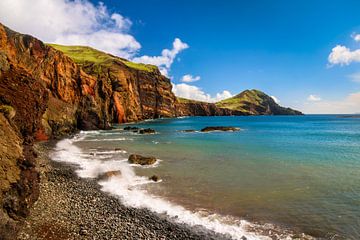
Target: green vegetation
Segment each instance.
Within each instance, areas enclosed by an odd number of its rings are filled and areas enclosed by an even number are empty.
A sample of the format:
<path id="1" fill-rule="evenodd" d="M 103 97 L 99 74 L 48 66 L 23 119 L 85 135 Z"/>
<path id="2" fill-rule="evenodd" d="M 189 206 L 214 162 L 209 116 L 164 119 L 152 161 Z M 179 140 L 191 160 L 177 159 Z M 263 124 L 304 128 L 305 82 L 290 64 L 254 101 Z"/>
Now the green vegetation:
<path id="1" fill-rule="evenodd" d="M 263 105 L 264 101 L 268 101 L 270 97 L 268 96 L 264 93 L 258 90 L 247 90 L 231 98 L 226 99 L 216 103 L 217 106 L 223 108 L 227 108 L 233 110 L 237 110 L 245 112 L 251 113 L 249 109 L 249 104 L 256 105 L 254 106 L 259 106 Z"/>
<path id="2" fill-rule="evenodd" d="M 178 97 L 177 97 L 178 102 L 181 103 L 203 103 L 205 102 L 194 100 L 189 99 Z"/>
<path id="3" fill-rule="evenodd" d="M 158 68 L 153 65 L 138 63 L 131 62 L 125 59 L 114 56 L 86 46 L 67 46 L 55 44 L 47 44 L 50 46 L 62 52 L 66 55 L 70 57 L 74 62 L 80 65 L 84 65 L 88 63 L 92 63 L 97 64 L 103 66 L 109 66 L 115 62 L 119 61 L 123 63 L 130 68 L 142 71 L 152 72 Z"/>
<path id="4" fill-rule="evenodd" d="M 12 106 L 8 105 L 0 105 L 0 113 L 3 113 L 5 117 L 6 116 L 8 119 L 12 119 L 15 116 L 16 112 L 14 108 Z"/>

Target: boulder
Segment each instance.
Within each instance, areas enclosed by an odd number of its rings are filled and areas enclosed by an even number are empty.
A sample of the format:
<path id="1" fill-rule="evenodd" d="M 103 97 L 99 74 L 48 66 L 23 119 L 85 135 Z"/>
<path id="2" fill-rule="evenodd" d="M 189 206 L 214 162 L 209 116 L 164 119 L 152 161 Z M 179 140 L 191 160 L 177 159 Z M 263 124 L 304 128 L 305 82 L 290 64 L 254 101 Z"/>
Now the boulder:
<path id="1" fill-rule="evenodd" d="M 201 132 L 205 132 L 218 131 L 239 131 L 240 129 L 240 128 L 228 126 L 209 126 L 211 127 L 206 127 L 202 129 L 201 128 Z"/>
<path id="2" fill-rule="evenodd" d="M 116 176 L 120 176 L 121 174 L 121 172 L 117 170 L 118 171 L 109 171 L 104 173 L 99 176 L 99 179 L 102 180 L 106 180 L 111 177 Z"/>
<path id="3" fill-rule="evenodd" d="M 147 165 L 151 165 L 155 163 L 156 162 L 156 158 L 152 156 L 147 157 L 135 154 L 131 154 L 128 159 L 129 162 L 133 164 Z"/>
<path id="4" fill-rule="evenodd" d="M 138 127 L 126 126 L 128 127 L 124 127 L 123 130 L 130 131 L 136 131 L 140 129 Z"/>
<path id="5" fill-rule="evenodd" d="M 150 128 L 145 128 L 147 129 L 140 129 L 139 132 L 141 134 L 153 134 L 157 132 L 155 130 Z"/>
<path id="6" fill-rule="evenodd" d="M 149 177 L 149 180 L 151 180 L 155 182 L 157 182 L 161 179 L 156 175 L 151 175 L 153 176 Z"/>

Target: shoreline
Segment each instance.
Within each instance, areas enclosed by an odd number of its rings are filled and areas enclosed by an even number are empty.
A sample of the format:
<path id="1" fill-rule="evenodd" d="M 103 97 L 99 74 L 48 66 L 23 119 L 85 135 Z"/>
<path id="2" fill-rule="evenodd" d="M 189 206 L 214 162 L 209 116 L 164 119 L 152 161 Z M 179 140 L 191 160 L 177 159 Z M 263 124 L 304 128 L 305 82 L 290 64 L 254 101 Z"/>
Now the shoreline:
<path id="1" fill-rule="evenodd" d="M 40 173 L 40 193 L 39 198 L 32 208 L 29 216 L 25 219 L 23 224 L 19 231 L 17 239 L 21 240 L 32 239 L 231 239 L 230 237 L 210 231 L 200 226 L 192 227 L 186 224 L 178 223 L 174 222 L 166 216 L 157 214 L 145 209 L 141 209 L 124 206 L 119 199 L 100 190 L 100 186 L 95 179 L 89 179 L 79 178 L 75 172 L 76 166 L 57 162 L 51 160 L 49 154 L 56 142 L 52 141 L 36 144 L 35 148 L 38 153 L 38 160 L 37 167 Z"/>

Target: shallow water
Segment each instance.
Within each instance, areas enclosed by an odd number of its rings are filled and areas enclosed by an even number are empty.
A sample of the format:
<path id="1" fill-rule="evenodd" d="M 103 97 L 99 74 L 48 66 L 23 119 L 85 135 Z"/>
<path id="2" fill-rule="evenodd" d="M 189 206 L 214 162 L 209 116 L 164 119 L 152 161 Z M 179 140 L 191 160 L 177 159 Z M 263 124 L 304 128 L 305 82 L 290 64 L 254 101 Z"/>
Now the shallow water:
<path id="1" fill-rule="evenodd" d="M 78 173 L 84 177 L 95 177 L 101 172 L 112 170 L 121 170 L 122 177 L 101 183 L 104 190 L 121 196 L 122 200 L 133 206 L 146 207 L 159 212 L 166 211 L 186 222 L 208 225 L 220 220 L 219 225 L 213 224 L 213 229 L 228 233 L 235 238 L 244 235 L 251 236 L 243 222 L 238 222 L 243 219 L 260 224 L 272 223 L 284 229 L 288 229 L 318 237 L 338 239 L 360 239 L 360 118 L 346 118 L 330 115 L 310 115 L 306 116 L 213 117 L 196 117 L 177 119 L 164 119 L 134 124 L 139 127 L 152 127 L 159 133 L 152 135 L 141 135 L 121 130 L 125 126 L 116 126 L 116 129 L 108 131 L 96 131 L 84 133 L 69 145 L 58 146 L 56 159 L 74 161 L 74 156 L 81 156 L 83 170 Z M 126 161 L 127 154 L 113 149 L 121 147 L 128 152 L 155 156 L 161 160 L 156 167 L 144 168 L 129 165 Z M 242 129 L 238 132 L 214 132 L 210 133 L 190 132 L 180 132 L 187 129 L 199 130 L 206 126 L 234 126 Z M 152 183 L 146 178 L 154 174 L 159 175 L 163 180 L 159 183 Z M 65 156 L 70 151 L 73 157 Z M 218 229 L 227 225 L 226 229 Z M 145 194 L 150 193 L 151 199 Z"/>

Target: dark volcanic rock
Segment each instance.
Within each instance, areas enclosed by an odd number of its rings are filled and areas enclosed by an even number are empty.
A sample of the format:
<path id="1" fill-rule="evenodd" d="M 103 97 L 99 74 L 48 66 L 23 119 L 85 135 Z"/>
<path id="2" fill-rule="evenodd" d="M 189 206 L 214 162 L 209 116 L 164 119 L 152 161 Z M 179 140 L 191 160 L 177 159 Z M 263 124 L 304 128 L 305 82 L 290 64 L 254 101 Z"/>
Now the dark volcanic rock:
<path id="1" fill-rule="evenodd" d="M 201 132 L 219 131 L 239 131 L 240 129 L 240 128 L 228 126 L 209 126 L 211 127 L 206 127 L 202 129 L 201 128 Z"/>
<path id="2" fill-rule="evenodd" d="M 126 126 L 128 127 L 124 127 L 123 130 L 130 131 L 135 131 L 139 130 L 139 128 L 137 127 Z"/>
<path id="3" fill-rule="evenodd" d="M 155 130 L 150 128 L 145 128 L 147 129 L 141 129 L 139 130 L 139 134 L 153 134 L 157 132 Z"/>
<path id="4" fill-rule="evenodd" d="M 161 179 L 156 175 L 152 175 L 154 176 L 149 177 L 149 180 L 151 180 L 155 182 L 157 182 Z"/>
<path id="5" fill-rule="evenodd" d="M 156 158 L 151 156 L 150 157 L 146 157 L 139 155 L 135 154 L 131 154 L 128 159 L 129 162 L 133 164 L 147 165 L 151 165 L 155 163 L 156 162 Z"/>

